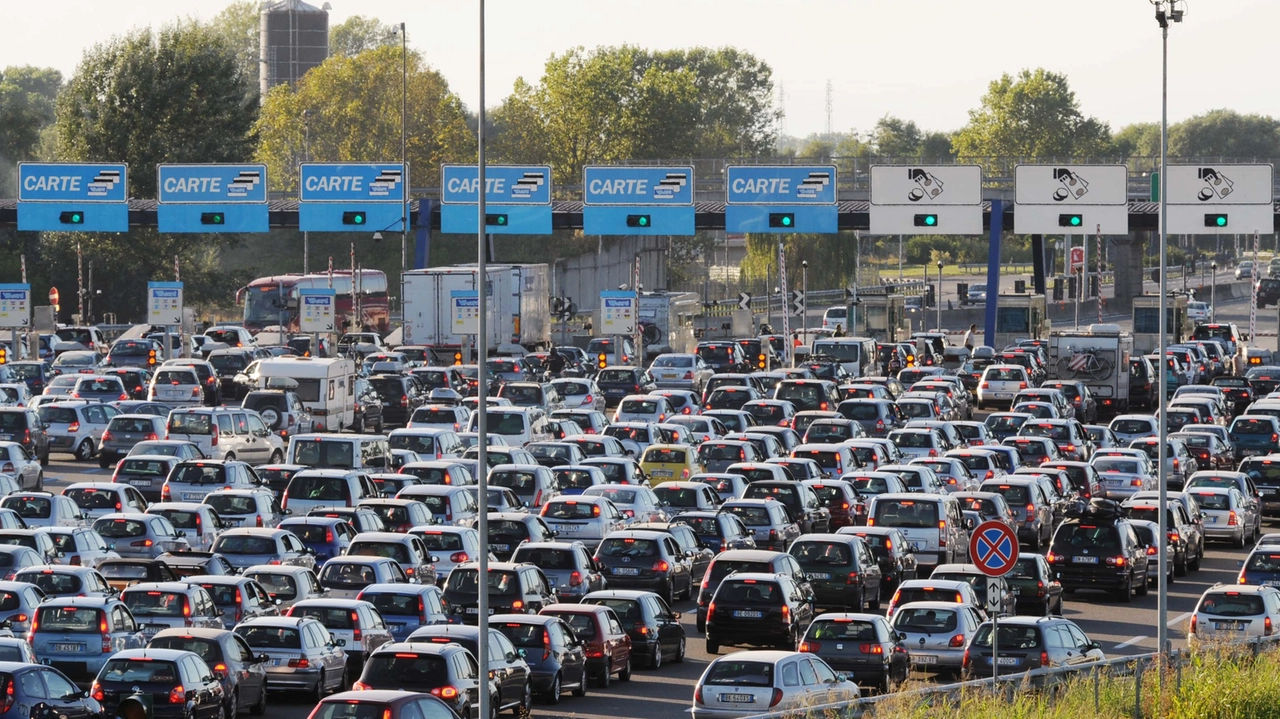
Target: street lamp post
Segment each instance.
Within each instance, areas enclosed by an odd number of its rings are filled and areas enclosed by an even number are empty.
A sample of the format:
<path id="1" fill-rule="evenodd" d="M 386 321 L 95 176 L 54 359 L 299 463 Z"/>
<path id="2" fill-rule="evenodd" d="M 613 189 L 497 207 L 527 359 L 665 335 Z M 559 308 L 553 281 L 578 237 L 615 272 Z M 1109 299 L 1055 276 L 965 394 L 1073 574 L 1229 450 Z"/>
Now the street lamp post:
<path id="1" fill-rule="evenodd" d="M 942 272 L 944 264 L 942 260 L 938 260 L 936 264 L 939 274 L 939 281 L 935 298 L 937 321 L 936 327 L 940 330 L 942 326 L 941 317 L 942 310 L 941 310 L 942 278 Z"/>
<path id="2" fill-rule="evenodd" d="M 807 333 L 807 273 L 808 263 L 805 259 L 802 263 L 802 310 L 801 314 L 802 320 L 802 335 L 801 333 L 802 342 L 808 340 Z M 810 342 L 810 348 L 812 348 L 812 342 Z"/>
<path id="3" fill-rule="evenodd" d="M 477 364 L 478 395 L 477 438 L 477 467 L 487 469 L 488 420 L 487 416 L 488 394 L 487 361 L 488 342 L 487 299 L 486 185 L 485 108 L 485 0 L 479 0 L 479 41 L 478 45 L 479 95 L 477 106 L 478 173 L 477 208 L 478 214 L 476 290 L 478 299 Z M 491 716 L 488 641 L 479 641 L 477 645 L 479 689 L 479 716 L 487 719 Z M 487 591 L 479 591 L 478 596 L 478 624 L 480 637 L 487 637 L 489 630 L 489 601 Z M 487 512 L 481 511 L 476 519 L 481 545 L 487 547 L 490 539 Z M 488 580 L 488 551 L 479 552 L 477 571 L 482 584 Z M 488 487 L 487 471 L 477 471 L 478 496 L 487 497 Z"/>
<path id="4" fill-rule="evenodd" d="M 1160 174 L 1159 191 L 1159 282 L 1160 286 L 1158 355 L 1161 363 L 1167 362 L 1168 342 L 1167 219 L 1168 87 L 1168 30 L 1170 21 L 1181 22 L 1184 11 L 1177 7 L 1179 0 L 1150 0 L 1155 7 L 1155 17 L 1161 29 L 1162 41 L 1162 98 Z M 1167 507 L 1167 442 L 1168 428 L 1167 415 L 1168 373 L 1162 365 L 1159 375 L 1158 405 L 1160 409 L 1158 420 L 1159 431 L 1158 450 L 1158 507 Z M 1166 658 L 1169 650 L 1168 623 L 1168 563 L 1167 542 L 1158 542 L 1158 564 L 1157 635 L 1158 651 Z M 1159 537 L 1167 536 L 1168 531 L 1166 511 L 1157 512 Z M 1164 683 L 1164 672 L 1158 672 L 1161 690 Z"/>
<path id="5" fill-rule="evenodd" d="M 399 26 L 399 33 L 402 39 L 402 99 L 400 119 L 401 133 L 401 158 L 403 190 L 402 195 L 402 216 L 401 220 L 402 250 L 402 273 L 407 270 L 407 239 L 409 179 L 408 174 L 406 152 L 406 120 L 407 98 L 407 41 L 405 29 L 405 23 L 401 22 Z"/>
<path id="6" fill-rule="evenodd" d="M 1210 322 L 1216 321 L 1216 274 L 1218 267 L 1216 260 L 1211 262 L 1210 266 L 1211 270 L 1211 292 L 1210 315 Z"/>

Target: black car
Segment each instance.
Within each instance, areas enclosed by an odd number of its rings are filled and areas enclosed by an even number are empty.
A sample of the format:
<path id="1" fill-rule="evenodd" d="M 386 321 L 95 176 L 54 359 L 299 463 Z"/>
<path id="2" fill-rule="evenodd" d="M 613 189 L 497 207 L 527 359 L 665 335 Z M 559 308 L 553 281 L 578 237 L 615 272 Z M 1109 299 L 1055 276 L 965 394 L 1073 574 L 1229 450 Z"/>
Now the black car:
<path id="1" fill-rule="evenodd" d="M 236 375 L 243 373 L 250 363 L 254 361 L 253 351 L 242 348 L 217 349 L 209 353 L 206 359 L 213 367 L 216 373 L 223 397 L 232 400 L 238 401 L 242 399 L 248 387 L 235 381 Z"/>
<path id="2" fill-rule="evenodd" d="M 230 717 L 246 711 L 259 716 L 265 713 L 267 702 L 266 672 L 264 657 L 255 655 L 244 639 L 230 630 L 201 628 L 171 628 L 161 630 L 148 643 L 149 648 L 186 651 L 198 654 L 213 671 L 214 675 L 221 683 L 229 704 L 234 698 L 236 707 L 229 706 L 226 716 Z"/>
<path id="3" fill-rule="evenodd" d="M 14 661 L 1 661 L 0 666 L 0 691 L 4 691 L 6 710 L 0 715 L 17 719 L 25 719 L 29 716 L 35 716 L 37 707 L 48 708 L 48 716 L 70 719 L 96 719 L 104 715 L 100 701 L 89 693 L 85 693 L 60 671 L 50 666 Z M 61 697 L 54 705 L 47 701 L 50 696 Z"/>
<path id="4" fill-rule="evenodd" d="M 1280 303 L 1280 279 L 1274 278 L 1263 278 L 1258 281 L 1256 295 L 1258 308 L 1265 308 L 1267 305 Z"/>
<path id="5" fill-rule="evenodd" d="M 1244 414 L 1247 408 L 1255 399 L 1255 395 L 1247 379 L 1235 376 L 1222 376 L 1212 379 L 1211 385 L 1221 388 L 1226 397 L 1227 401 L 1233 404 L 1233 414 Z"/>
<path id="6" fill-rule="evenodd" d="M 803 588 L 787 575 L 746 572 L 727 577 L 716 591 L 708 608 L 706 623 L 706 652 L 718 655 L 721 644 L 734 645 L 770 646 L 785 651 L 793 651 L 798 647 L 806 629 L 814 617 L 814 595 L 812 589 Z"/>
<path id="7" fill-rule="evenodd" d="M 1053 570 L 1044 556 L 1039 554 L 1024 553 L 1020 555 L 1014 567 L 1006 577 L 1011 588 L 1016 588 L 1016 613 L 1020 615 L 1036 615 L 1045 616 L 1062 614 L 1063 598 L 1063 588 L 1056 578 Z"/>
<path id="8" fill-rule="evenodd" d="M 425 402 L 425 396 L 420 392 L 416 383 L 406 376 L 394 374 L 380 374 L 369 376 L 368 381 L 381 399 L 382 407 L 381 423 L 395 427 L 406 426 L 415 410 Z"/>
<path id="9" fill-rule="evenodd" d="M 377 434 L 383 434 L 383 400 L 375 388 L 366 379 L 356 379 L 355 384 L 355 406 L 353 423 L 351 429 L 356 433 L 371 432 Z"/>
<path id="10" fill-rule="evenodd" d="M 357 682 L 352 687 L 356 690 L 400 690 L 438 696 L 461 717 L 472 717 L 480 701 L 480 681 L 474 655 L 456 643 L 432 644 L 402 642 L 383 645 L 370 655 Z M 523 690 L 505 704 L 497 681 L 488 683 L 489 699 L 494 712 L 528 706 L 532 703 L 531 685 L 526 682 L 529 692 Z"/>
<path id="11" fill-rule="evenodd" d="M 286 464 L 266 464 L 254 466 L 254 471 L 263 483 L 278 496 L 281 496 L 295 473 L 310 468 L 304 465 Z"/>
<path id="12" fill-rule="evenodd" d="M 610 366 L 599 370 L 596 376 L 596 383 L 604 395 L 606 406 L 615 405 L 628 395 L 635 394 L 647 394 L 657 389 L 656 383 L 647 371 L 638 368 L 626 366 Z"/>
<path id="13" fill-rule="evenodd" d="M 1276 390 L 1280 383 L 1280 366 L 1254 366 L 1249 369 L 1245 375 L 1256 396 L 1264 396 Z"/>
<path id="14" fill-rule="evenodd" d="M 1095 498 L 1087 505 L 1075 508 L 1072 513 L 1080 515 L 1065 520 L 1054 533 L 1047 557 L 1065 590 L 1099 589 L 1115 594 L 1122 602 L 1130 602 L 1134 593 L 1144 597 L 1149 591 L 1149 558 L 1134 529 L 1124 517 L 1120 506 L 1113 501 Z"/>
<path id="15" fill-rule="evenodd" d="M 810 487 L 793 481 L 777 480 L 752 480 L 743 495 L 743 499 L 774 499 L 783 504 L 800 528 L 801 534 L 830 532 L 830 511 L 821 505 L 816 495 Z"/>
<path id="16" fill-rule="evenodd" d="M 712 342 L 702 342 L 697 345 L 694 353 L 715 373 L 740 373 L 751 372 L 753 367 L 742 347 L 733 341 L 716 341 Z"/>
<path id="17" fill-rule="evenodd" d="M 45 424 L 41 421 L 35 408 L 16 408 L 6 407 L 0 409 L 0 440 L 20 443 L 30 456 L 37 458 L 42 465 L 48 465 L 50 452 L 50 440 L 45 428 Z"/>
<path id="18" fill-rule="evenodd" d="M 675 540 L 680 550 L 684 552 L 691 564 L 690 570 L 693 582 L 698 584 L 705 575 L 711 561 L 716 553 L 703 545 L 695 531 L 688 525 L 674 521 L 668 522 L 650 522 L 633 524 L 628 526 L 628 530 L 643 530 L 664 532 L 671 535 Z"/>
<path id="19" fill-rule="evenodd" d="M 743 572 L 785 574 L 804 590 L 811 593 L 812 587 L 807 576 L 795 559 L 786 553 L 766 550 L 751 549 L 749 550 L 730 550 L 722 552 L 715 557 L 700 587 L 696 619 L 699 631 L 705 631 L 705 622 L 709 605 L 721 582 L 731 574 Z"/>
<path id="20" fill-rule="evenodd" d="M 225 714 L 227 701 L 222 683 L 214 675 L 214 671 L 199 654 L 189 651 L 147 648 L 123 650 L 114 654 L 102 667 L 92 685 L 91 695 L 101 703 L 105 716 L 136 716 L 126 706 L 131 703 L 142 703 L 136 715 L 156 719 L 217 719 Z"/>
<path id="21" fill-rule="evenodd" d="M 887 527 L 873 527 L 859 526 L 855 528 L 843 528 L 839 533 L 851 533 L 865 540 L 874 555 L 881 570 L 882 581 L 881 588 L 881 598 L 890 597 L 903 581 L 919 578 L 918 562 L 906 537 L 899 528 Z"/>
<path id="22" fill-rule="evenodd" d="M 442 700 L 434 696 L 400 691 L 345 691 L 330 696 L 320 701 L 311 712 L 309 719 L 459 719 L 458 715 Z"/>
<path id="23" fill-rule="evenodd" d="M 812 586 L 817 606 L 831 610 L 861 612 L 869 605 L 871 609 L 879 609 L 882 591 L 882 570 L 863 538 L 848 534 L 805 534 L 792 543 L 788 551 L 806 573 Z"/>
<path id="24" fill-rule="evenodd" d="M 632 641 L 632 657 L 645 656 L 649 669 L 658 669 L 667 658 L 676 663 L 684 661 L 687 640 L 686 633 L 680 622 L 681 614 L 673 611 L 663 599 L 652 592 L 629 590 L 602 590 L 589 593 L 583 599 L 581 603 L 603 605 L 613 610 Z"/>
<path id="25" fill-rule="evenodd" d="M 828 613 L 820 616 L 809 626 L 798 651 L 818 655 L 834 670 L 848 673 L 858 684 L 874 686 L 882 694 L 905 682 L 910 672 L 910 661 L 907 647 L 903 643 L 900 635 L 885 618 L 876 615 L 852 613 Z"/>
<path id="26" fill-rule="evenodd" d="M 541 570 L 531 564 L 518 564 L 507 562 L 493 562 L 488 565 L 488 576 L 487 580 L 489 607 L 494 613 L 521 612 L 536 613 L 545 606 L 555 603 L 557 599 Z M 472 562 L 457 565 L 450 573 L 444 585 L 444 596 L 455 620 L 468 624 L 478 623 L 478 565 Z"/>
<path id="27" fill-rule="evenodd" d="M 657 592 L 670 605 L 676 596 L 691 597 L 695 584 L 692 573 L 692 563 L 670 532 L 635 529 L 625 529 L 607 535 L 597 548 L 594 558 L 601 571 L 606 577 L 609 586 L 621 589 L 639 589 Z"/>
<path id="28" fill-rule="evenodd" d="M 578 639 L 572 629 L 558 616 L 522 614 L 495 614 L 491 619 L 491 626 L 504 634 L 517 649 L 523 651 L 533 676 L 533 690 L 548 704 L 558 704 L 565 687 L 572 688 L 575 697 L 586 696 L 589 679 L 587 670 L 584 643 Z"/>
<path id="29" fill-rule="evenodd" d="M 490 669 L 494 674 L 495 693 L 501 694 L 493 705 L 504 707 L 525 707 L 525 712 L 516 711 L 516 715 L 527 717 L 532 690 L 532 673 L 529 664 L 506 636 L 495 628 L 489 627 L 488 661 Z M 418 627 L 408 638 L 408 642 L 427 642 L 435 644 L 456 643 L 478 658 L 479 627 L 475 626 L 452 624 L 438 624 Z"/>

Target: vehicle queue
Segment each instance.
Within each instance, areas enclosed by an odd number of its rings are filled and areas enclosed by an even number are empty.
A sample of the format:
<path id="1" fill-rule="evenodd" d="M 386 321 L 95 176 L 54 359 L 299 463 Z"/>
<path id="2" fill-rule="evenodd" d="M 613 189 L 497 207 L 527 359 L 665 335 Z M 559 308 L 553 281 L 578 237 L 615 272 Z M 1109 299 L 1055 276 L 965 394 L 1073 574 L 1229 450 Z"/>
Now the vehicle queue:
<path id="1" fill-rule="evenodd" d="M 130 700 L 182 719 L 263 713 L 274 692 L 304 692 L 324 708 L 336 692 L 407 714 L 478 719 L 478 556 L 489 551 L 491 707 L 528 717 L 536 700 L 550 705 L 684 658 L 690 640 L 715 655 L 691 697 L 695 717 L 729 717 L 841 701 L 898 688 L 913 671 L 967 677 L 1097 661 L 1102 647 L 1061 614 L 1064 601 L 1130 600 L 1156 584 L 1158 541 L 1169 549 L 1170 581 L 1198 570 L 1208 541 L 1246 550 L 1238 585 L 1208 589 L 1189 622 L 1189 640 L 1263 635 L 1280 617 L 1280 540 L 1262 531 L 1280 508 L 1280 367 L 1256 366 L 1239 375 L 1231 333 L 1172 348 L 1167 358 L 1131 357 L 1133 377 L 1164 364 L 1170 374 L 1167 507 L 1157 506 L 1157 426 L 1151 415 L 1123 413 L 1100 425 L 1103 410 L 1085 382 L 1054 378 L 1045 343 L 1027 340 L 1005 349 L 948 347 L 942 335 L 924 333 L 903 344 L 835 337 L 820 341 L 795 367 L 780 336 L 701 342 L 691 354 L 661 354 L 646 368 L 604 362 L 609 343 L 492 356 L 482 392 L 476 365 L 438 365 L 428 347 L 383 347 L 375 335 L 339 339 L 351 368 L 349 417 L 334 428 L 310 369 L 294 378 L 265 370 L 297 349 L 258 347 L 252 336 L 227 327 L 192 345 L 193 358 L 165 360 L 151 340 L 107 340 L 85 328 L 67 328 L 64 340 L 79 344 L 52 359 L 0 364 L 0 569 L 0 617 L 12 636 L 0 638 L 0 683 L 7 683 L 10 708 L 25 714 L 56 691 L 69 715 L 111 716 Z M 968 555 L 969 531 L 989 519 L 1008 524 L 1024 551 L 994 597 Z M 54 452 L 113 470 L 112 478 L 44 492 L 44 469 Z M 475 427 L 482 400 L 488 414 L 488 467 L 479 467 Z M 672 607 L 680 600 L 695 602 L 697 637 Z M 1152 406 L 1150 388 L 1135 382 L 1130 406 Z M 480 511 L 488 513 L 488 545 L 474 528 Z M 992 619 L 999 614 L 998 658 L 992 656 Z M 387 689 L 416 691 L 409 708 Z M 1159 511 L 1165 511 L 1169 534 L 1158 537 Z"/>

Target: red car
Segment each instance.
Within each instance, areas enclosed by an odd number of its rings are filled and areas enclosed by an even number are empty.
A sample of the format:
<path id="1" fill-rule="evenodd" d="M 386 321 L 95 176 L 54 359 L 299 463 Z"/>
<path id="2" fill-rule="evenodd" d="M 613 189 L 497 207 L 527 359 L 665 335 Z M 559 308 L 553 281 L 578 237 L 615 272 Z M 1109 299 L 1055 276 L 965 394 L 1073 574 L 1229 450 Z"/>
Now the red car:
<path id="1" fill-rule="evenodd" d="M 584 645 L 587 675 L 594 676 L 599 687 L 608 688 L 613 674 L 618 674 L 618 681 L 630 681 L 632 669 L 631 662 L 632 642 L 612 609 L 599 605 L 557 603 L 544 607 L 538 614 L 557 617 L 567 624 Z"/>

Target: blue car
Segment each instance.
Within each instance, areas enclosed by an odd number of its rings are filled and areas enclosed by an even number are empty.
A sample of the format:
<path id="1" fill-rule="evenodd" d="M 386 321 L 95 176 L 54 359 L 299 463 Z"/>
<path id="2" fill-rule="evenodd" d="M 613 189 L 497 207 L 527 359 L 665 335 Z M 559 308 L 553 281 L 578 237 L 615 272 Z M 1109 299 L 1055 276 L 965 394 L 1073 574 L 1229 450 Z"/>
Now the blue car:
<path id="1" fill-rule="evenodd" d="M 52 716 L 85 717 L 99 717 L 103 711 L 101 704 L 86 693 L 82 693 L 68 677 L 55 668 L 39 664 L 10 661 L 2 661 L 0 665 L 0 691 L 5 692 L 4 712 L 0 714 L 1 719 L 27 719 L 39 713 L 38 707 L 51 709 L 48 698 L 50 694 L 60 697 L 56 710 L 51 711 Z"/>
<path id="2" fill-rule="evenodd" d="M 115 597 L 54 597 L 40 605 L 36 613 L 36 624 L 30 634 L 32 648 L 41 661 L 61 671 L 74 681 L 86 683 L 92 681 L 109 658 L 118 651 L 143 647 L 147 644 L 144 636 L 126 605 Z"/>
<path id="3" fill-rule="evenodd" d="M 289 531 L 299 538 L 306 547 L 315 551 L 317 567 L 330 559 L 345 554 L 356 532 L 345 519 L 334 517 L 314 517 L 309 516 L 284 519 L 278 527 Z"/>
<path id="4" fill-rule="evenodd" d="M 380 583 L 366 586 L 355 598 L 372 603 L 380 613 L 395 641 L 406 641 L 411 634 L 421 626 L 448 624 L 450 620 L 444 605 L 443 591 L 433 584 L 424 585 L 397 583 Z"/>
<path id="5" fill-rule="evenodd" d="M 1238 578 L 1238 583 L 1243 584 L 1265 586 L 1280 586 L 1280 545 L 1262 545 L 1251 551 L 1246 560 L 1240 563 L 1241 567 Z"/>

